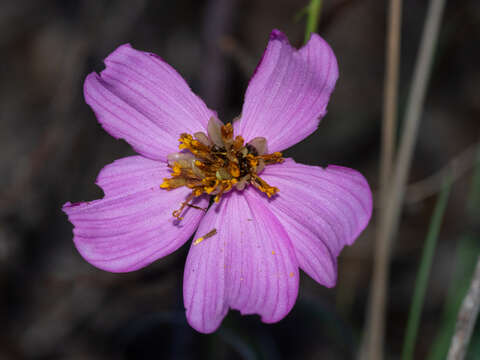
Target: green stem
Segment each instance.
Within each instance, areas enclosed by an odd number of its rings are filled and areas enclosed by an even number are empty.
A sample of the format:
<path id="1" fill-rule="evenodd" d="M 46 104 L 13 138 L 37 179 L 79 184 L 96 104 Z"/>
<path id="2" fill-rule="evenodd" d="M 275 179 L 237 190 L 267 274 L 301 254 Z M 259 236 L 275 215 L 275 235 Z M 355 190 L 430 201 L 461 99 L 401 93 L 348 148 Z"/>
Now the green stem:
<path id="1" fill-rule="evenodd" d="M 305 43 L 307 43 L 310 37 L 311 33 L 316 32 L 318 27 L 319 19 L 321 11 L 322 5 L 322 0 L 311 0 L 311 1 L 306 10 L 308 15 L 307 16 L 307 21 L 305 35 Z"/>
<path id="2" fill-rule="evenodd" d="M 417 277 L 414 294 L 408 320 L 406 335 L 402 353 L 402 360 L 409 360 L 413 359 L 414 346 L 418 331 L 419 323 L 426 291 L 433 258 L 438 237 L 446 207 L 452 183 L 451 176 L 448 176 L 445 182 L 441 193 L 437 201 L 429 228 L 423 252 L 419 270 Z"/>
<path id="3" fill-rule="evenodd" d="M 477 258 L 480 253 L 480 246 L 478 240 L 478 232 L 475 232 L 473 227 L 477 218 L 478 220 L 480 205 L 480 146 L 478 146 L 477 151 L 476 165 L 472 180 L 471 187 L 467 197 L 468 199 L 466 216 L 471 224 L 463 231 L 465 233 L 459 238 L 454 263 L 455 265 L 453 269 L 454 273 L 449 285 L 447 297 L 445 302 L 443 318 L 429 353 L 428 360 L 442 360 L 446 358 L 450 342 L 455 330 L 457 315 L 464 297 L 466 296 Z"/>

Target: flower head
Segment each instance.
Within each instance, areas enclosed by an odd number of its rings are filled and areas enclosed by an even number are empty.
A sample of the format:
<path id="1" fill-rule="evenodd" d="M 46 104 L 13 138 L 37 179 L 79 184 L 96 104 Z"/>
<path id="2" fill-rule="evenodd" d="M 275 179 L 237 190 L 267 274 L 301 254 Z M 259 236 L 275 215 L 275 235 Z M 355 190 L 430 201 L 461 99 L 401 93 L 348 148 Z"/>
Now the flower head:
<path id="1" fill-rule="evenodd" d="M 183 289 L 187 320 L 196 330 L 206 333 L 215 331 L 230 309 L 237 309 L 243 314 L 259 314 L 264 322 L 276 322 L 286 316 L 296 302 L 300 268 L 322 285 L 332 287 L 336 282 L 336 259 L 343 246 L 352 244 L 368 223 L 372 208 L 371 192 L 364 177 L 354 170 L 338 166 L 319 167 L 302 165 L 282 157 L 281 151 L 299 142 L 314 131 L 325 114 L 328 101 L 338 76 L 336 57 L 327 43 L 316 34 L 299 50 L 292 48 L 283 34 L 274 29 L 262 60 L 249 84 L 240 118 L 232 124 L 223 125 L 216 116 L 191 90 L 179 74 L 156 55 L 135 50 L 129 45 L 121 46 L 105 59 L 106 68 L 100 74 L 92 73 L 86 78 L 84 90 L 86 102 L 91 106 L 103 128 L 114 137 L 126 140 L 140 155 L 117 160 L 101 170 L 96 182 L 105 192 L 103 199 L 82 203 L 66 203 L 63 208 L 74 225 L 74 242 L 81 255 L 96 267 L 113 272 L 127 272 L 141 268 L 179 248 L 197 231 L 186 261 Z"/>

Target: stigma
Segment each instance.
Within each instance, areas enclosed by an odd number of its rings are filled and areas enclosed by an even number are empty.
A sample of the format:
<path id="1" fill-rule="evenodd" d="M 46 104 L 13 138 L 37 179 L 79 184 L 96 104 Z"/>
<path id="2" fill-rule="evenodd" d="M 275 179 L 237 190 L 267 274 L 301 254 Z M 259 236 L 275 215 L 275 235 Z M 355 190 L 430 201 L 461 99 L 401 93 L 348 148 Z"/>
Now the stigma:
<path id="1" fill-rule="evenodd" d="M 181 215 L 186 206 L 206 210 L 195 206 L 190 203 L 194 198 L 204 195 L 211 195 L 215 202 L 219 202 L 223 195 L 234 189 L 241 191 L 251 184 L 270 198 L 278 192 L 278 188 L 270 185 L 258 176 L 267 165 L 283 162 L 282 154 L 278 151 L 268 155 L 267 140 L 262 137 L 255 138 L 245 144 L 244 139 L 238 134 L 235 138 L 232 123 L 224 125 L 217 119 L 213 117 L 208 121 L 207 134 L 199 132 L 192 135 L 185 133 L 181 134 L 179 140 L 179 148 L 180 152 L 169 154 L 167 160 L 172 172 L 170 178 L 165 178 L 160 187 L 169 190 L 184 186 L 192 189 L 191 193 L 182 204 L 181 208 L 173 212 L 174 217 L 182 219 Z"/>

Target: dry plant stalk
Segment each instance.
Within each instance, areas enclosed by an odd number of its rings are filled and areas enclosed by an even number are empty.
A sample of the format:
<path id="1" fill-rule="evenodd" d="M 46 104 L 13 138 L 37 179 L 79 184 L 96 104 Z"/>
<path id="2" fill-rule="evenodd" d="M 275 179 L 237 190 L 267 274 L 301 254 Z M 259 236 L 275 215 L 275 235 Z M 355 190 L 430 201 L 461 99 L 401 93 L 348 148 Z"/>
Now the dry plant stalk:
<path id="1" fill-rule="evenodd" d="M 391 0 L 389 5 L 387 42 L 386 51 L 386 65 L 384 85 L 384 95 L 382 129 L 380 171 L 380 205 L 381 209 L 385 209 L 386 207 L 394 157 L 397 121 L 398 95 L 398 84 L 400 61 L 401 27 L 402 9 L 402 0 Z M 384 322 L 378 317 L 384 317 L 385 310 L 384 305 L 385 291 L 377 286 L 373 286 L 370 293 L 369 322 L 366 329 L 373 331 L 367 331 L 368 354 L 381 354 L 381 350 L 384 342 Z M 387 281 L 377 278 L 382 275 L 379 271 L 382 266 L 382 259 L 384 259 L 388 250 L 387 244 L 383 240 L 378 232 L 374 250 L 374 275 L 377 279 L 374 283 L 384 283 Z M 379 223 L 383 222 L 384 211 L 378 212 Z M 376 324 L 374 328 L 369 326 Z M 381 308 L 377 305 L 381 304 Z"/>
<path id="2" fill-rule="evenodd" d="M 368 312 L 369 335 L 367 353 L 368 359 L 375 360 L 383 359 L 383 353 L 385 326 L 385 314 L 389 268 L 393 238 L 398 228 L 400 214 L 403 203 L 407 180 L 414 148 L 416 140 L 428 82 L 430 77 L 433 54 L 438 36 L 445 0 L 430 0 L 429 7 L 423 32 L 408 100 L 405 118 L 405 125 L 403 129 L 394 173 L 389 186 L 390 190 L 386 207 L 380 219 L 378 241 L 378 248 L 375 258 L 372 291 Z"/>
<path id="3" fill-rule="evenodd" d="M 462 303 L 461 308 L 459 312 L 454 336 L 453 336 L 447 358 L 447 360 L 460 360 L 464 359 L 472 333 L 478 314 L 480 306 L 480 258 L 479 256 L 473 278 L 468 292 Z"/>

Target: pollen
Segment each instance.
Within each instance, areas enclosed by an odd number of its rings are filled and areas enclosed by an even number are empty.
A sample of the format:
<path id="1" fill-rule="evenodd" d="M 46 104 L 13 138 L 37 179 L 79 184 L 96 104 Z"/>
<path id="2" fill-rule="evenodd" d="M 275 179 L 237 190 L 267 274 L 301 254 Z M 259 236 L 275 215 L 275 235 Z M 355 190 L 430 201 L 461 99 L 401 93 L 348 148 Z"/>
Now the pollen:
<path id="1" fill-rule="evenodd" d="M 213 116 L 208 123 L 207 134 L 199 132 L 192 135 L 185 133 L 181 134 L 179 140 L 179 152 L 168 155 L 168 164 L 171 169 L 171 178 L 165 178 L 160 188 L 170 190 L 184 186 L 191 189 L 191 193 L 179 209 L 174 211 L 172 215 L 181 221 L 183 211 L 188 207 L 198 208 L 190 203 L 197 197 L 210 194 L 215 202 L 219 202 L 223 195 L 234 189 L 242 191 L 250 184 L 265 194 L 269 198 L 275 195 L 279 190 L 262 179 L 259 175 L 267 165 L 283 162 L 282 154 L 278 151 L 268 155 L 266 138 L 258 137 L 246 143 L 242 137 L 238 135 L 234 138 L 234 130 L 231 123 L 224 125 Z M 193 244 L 198 244 L 207 236 L 198 238 Z"/>

